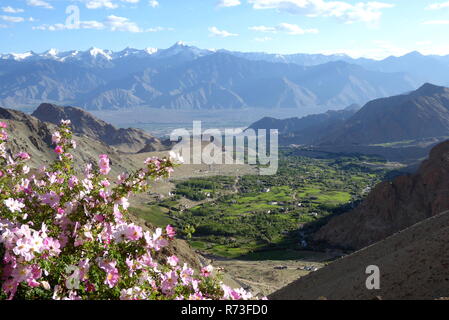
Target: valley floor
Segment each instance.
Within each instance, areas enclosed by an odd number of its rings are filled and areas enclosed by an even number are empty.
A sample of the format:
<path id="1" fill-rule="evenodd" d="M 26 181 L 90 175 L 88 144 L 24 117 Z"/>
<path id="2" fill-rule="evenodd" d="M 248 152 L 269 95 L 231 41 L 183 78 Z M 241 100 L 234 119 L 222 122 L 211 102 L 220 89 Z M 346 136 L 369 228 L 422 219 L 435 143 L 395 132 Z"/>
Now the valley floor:
<path id="1" fill-rule="evenodd" d="M 181 236 L 188 240 L 195 251 L 204 257 L 204 263 L 211 263 L 216 267 L 223 268 L 231 279 L 256 294 L 264 296 L 273 293 L 293 281 L 319 269 L 343 253 L 316 247 L 309 242 L 315 230 L 325 222 L 328 217 L 351 209 L 380 181 L 395 175 L 394 170 L 401 168 L 400 164 L 391 164 L 376 157 L 331 155 L 314 158 L 297 155 L 295 149 L 286 148 L 281 150 L 280 169 L 276 175 L 265 177 L 256 175 L 256 168 L 249 166 L 226 166 L 182 165 L 176 168 L 174 176 L 168 181 L 155 182 L 149 194 L 136 199 L 133 213 L 145 220 L 159 226 L 174 225 Z M 134 155 L 139 162 L 149 154 Z"/>
<path id="2" fill-rule="evenodd" d="M 216 267 L 221 268 L 235 281 L 244 288 L 259 296 L 266 296 L 282 288 L 301 277 L 302 277 L 323 267 L 333 256 L 322 252 L 303 251 L 294 253 L 298 257 L 293 260 L 251 260 L 229 259 L 208 255 L 206 257 L 210 263 Z"/>

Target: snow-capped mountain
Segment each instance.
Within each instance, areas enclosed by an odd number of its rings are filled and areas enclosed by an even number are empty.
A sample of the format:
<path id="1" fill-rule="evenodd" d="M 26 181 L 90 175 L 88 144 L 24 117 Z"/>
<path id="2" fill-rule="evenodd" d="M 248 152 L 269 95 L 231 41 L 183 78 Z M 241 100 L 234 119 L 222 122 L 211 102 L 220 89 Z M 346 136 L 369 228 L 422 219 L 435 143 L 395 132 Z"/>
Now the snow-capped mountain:
<path id="1" fill-rule="evenodd" d="M 339 108 L 354 103 L 363 104 L 370 100 L 413 90 L 426 81 L 440 85 L 449 85 L 449 58 L 422 55 L 414 53 L 400 57 L 393 57 L 380 61 L 365 59 L 354 59 L 345 55 L 299 54 L 288 55 L 261 53 L 247 53 L 222 50 L 202 49 L 179 42 L 166 49 L 147 48 L 143 49 L 128 48 L 116 52 L 93 47 L 87 50 L 60 51 L 51 49 L 41 53 L 29 52 L 0 55 L 0 105 L 11 107 L 31 107 L 42 102 L 68 103 L 92 110 L 129 108 L 137 106 L 149 106 L 159 108 L 209 109 L 254 107 L 261 108 Z"/>
<path id="2" fill-rule="evenodd" d="M 103 64 L 117 60 L 135 58 L 143 58 L 164 59 L 177 57 L 179 61 L 185 61 L 192 60 L 215 53 L 220 52 L 232 55 L 249 60 L 258 61 L 263 61 L 277 63 L 292 63 L 307 66 L 313 66 L 330 62 L 340 61 L 359 64 L 372 60 L 364 59 L 355 59 L 343 54 L 323 55 L 325 54 L 273 54 L 261 52 L 241 52 L 235 51 L 208 49 L 201 49 L 197 47 L 188 45 L 181 41 L 168 48 L 162 49 L 149 47 L 144 49 L 126 48 L 120 51 L 105 50 L 93 47 L 85 51 L 76 50 L 61 52 L 56 49 L 51 49 L 41 53 L 36 53 L 31 51 L 23 53 L 16 53 L 0 54 L 0 59 L 20 61 L 41 60 L 48 59 L 63 62 L 84 62 L 90 65 L 99 61 Z"/>
<path id="3" fill-rule="evenodd" d="M 136 57 L 137 58 L 144 58 L 149 57 L 162 59 L 179 55 L 188 56 L 192 58 L 198 58 L 213 53 L 213 51 L 200 49 L 192 46 L 189 46 L 182 42 L 178 42 L 167 49 L 161 49 L 149 47 L 144 49 L 126 48 L 123 50 L 115 52 L 110 50 L 106 50 L 93 47 L 85 51 L 74 50 L 61 52 L 53 48 L 41 53 L 36 53 L 32 51 L 21 53 L 12 53 L 0 54 L 0 59 L 7 60 L 23 61 L 38 60 L 53 60 L 62 62 L 75 61 L 84 61 L 91 62 L 95 60 L 111 61 L 119 59 Z"/>

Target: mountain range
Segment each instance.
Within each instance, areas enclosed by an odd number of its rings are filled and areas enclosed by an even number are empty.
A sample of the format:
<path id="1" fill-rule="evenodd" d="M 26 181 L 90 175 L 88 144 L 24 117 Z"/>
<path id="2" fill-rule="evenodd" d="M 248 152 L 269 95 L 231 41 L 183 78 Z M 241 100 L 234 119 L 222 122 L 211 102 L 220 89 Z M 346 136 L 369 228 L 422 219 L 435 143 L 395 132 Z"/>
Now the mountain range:
<path id="1" fill-rule="evenodd" d="M 319 112 L 330 109 L 335 110 L 354 103 L 363 104 L 371 100 L 413 90 L 427 81 L 442 85 L 449 84 L 449 60 L 444 57 L 426 56 L 414 53 L 401 57 L 393 57 L 380 61 L 365 59 L 353 59 L 344 55 L 279 55 L 260 53 L 246 53 L 223 50 L 206 50 L 178 43 L 167 49 L 149 49 L 140 50 L 128 48 L 119 52 L 94 48 L 84 51 L 59 52 L 53 49 L 40 54 L 32 52 L 20 54 L 0 54 L 0 105 L 10 108 L 31 108 L 44 102 L 66 105 L 75 105 L 87 110 L 114 110 L 141 106 L 146 107 L 174 109 L 198 109 L 283 108 L 310 109 Z"/>
<path id="2" fill-rule="evenodd" d="M 374 100 L 368 103 L 341 126 L 329 134 L 321 143 L 330 145 L 343 144 L 349 145 L 378 144 L 434 137 L 449 136 L 449 88 L 427 84 L 410 93 L 384 98 Z"/>
<path id="3" fill-rule="evenodd" d="M 331 110 L 324 113 L 309 115 L 301 118 L 295 117 L 282 120 L 270 117 L 266 117 L 250 125 L 249 129 L 263 129 L 267 130 L 272 129 L 277 129 L 279 133 L 279 137 L 281 145 L 298 144 L 311 144 L 327 136 L 328 133 L 340 127 L 360 109 L 360 106 L 356 105 L 352 105 L 342 110 Z"/>
<path id="4" fill-rule="evenodd" d="M 361 153 L 369 152 L 376 153 L 380 148 L 413 147 L 421 146 L 425 148 L 449 137 L 449 88 L 426 83 L 415 91 L 390 97 L 377 99 L 369 102 L 361 108 L 354 104 L 346 109 L 307 116 L 302 118 L 290 118 L 286 119 L 264 118 L 252 124 L 249 128 L 258 129 L 279 129 L 280 144 L 286 145 L 293 144 L 313 145 L 317 148 L 325 150 L 332 149 L 342 151 L 346 148 L 348 152 L 356 152 L 358 147 Z M 415 154 L 421 157 L 421 153 L 414 150 Z M 371 149 L 364 151 L 360 148 Z"/>

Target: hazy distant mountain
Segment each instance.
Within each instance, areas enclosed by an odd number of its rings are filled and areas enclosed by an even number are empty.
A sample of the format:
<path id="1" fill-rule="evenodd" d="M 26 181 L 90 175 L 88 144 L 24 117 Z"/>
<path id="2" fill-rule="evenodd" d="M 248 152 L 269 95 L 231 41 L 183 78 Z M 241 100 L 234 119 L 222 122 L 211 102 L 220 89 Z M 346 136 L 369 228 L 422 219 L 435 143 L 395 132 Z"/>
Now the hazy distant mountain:
<path id="1" fill-rule="evenodd" d="M 42 121 L 55 124 L 59 124 L 62 119 L 69 119 L 72 123 L 71 127 L 75 133 L 81 136 L 86 136 L 98 141 L 101 141 L 107 145 L 112 146 L 121 151 L 134 153 L 140 151 L 145 148 L 146 152 L 162 150 L 166 148 L 160 140 L 141 130 L 132 128 L 124 129 L 122 128 L 118 129 L 111 125 L 95 117 L 81 109 L 72 107 L 62 107 L 50 104 L 41 104 L 31 115 Z"/>
<path id="2" fill-rule="evenodd" d="M 410 93 L 391 97 L 374 100 L 368 103 L 342 126 L 336 130 L 329 133 L 327 137 L 323 139 L 322 144 L 337 145 L 349 145 L 376 144 L 433 137 L 449 136 L 449 89 L 444 87 L 437 86 L 430 84 L 425 84 L 417 90 Z"/>
<path id="3" fill-rule="evenodd" d="M 431 56 L 425 56 L 417 52 L 412 52 L 400 57 L 389 57 L 381 61 L 367 60 L 356 61 L 355 63 L 360 65 L 368 69 L 383 72 L 406 72 L 415 78 L 423 82 L 430 82 L 439 85 L 449 86 L 449 57 Z"/>
<path id="4" fill-rule="evenodd" d="M 343 124 L 348 119 L 356 113 L 358 108 L 354 105 L 352 105 L 344 110 L 334 111 L 330 111 L 320 114 L 311 115 L 301 118 L 291 118 L 282 120 L 266 117 L 252 124 L 249 128 L 254 129 L 277 129 L 279 132 L 281 144 L 312 144 L 322 138 L 337 127 Z"/>
<path id="5" fill-rule="evenodd" d="M 232 52 L 223 50 L 236 56 L 251 60 L 257 60 L 280 63 L 293 63 L 304 66 L 314 66 L 330 62 L 341 61 L 361 66 L 368 70 L 384 72 L 405 72 L 421 82 L 430 82 L 435 84 L 449 86 L 449 56 L 424 55 L 415 51 L 399 57 L 391 56 L 381 60 L 362 58 L 355 59 L 344 54 L 333 54 L 329 55 L 317 54 L 277 54 L 255 53 Z"/>
<path id="6" fill-rule="evenodd" d="M 355 59 L 342 55 L 277 55 L 206 50 L 178 43 L 167 49 L 147 49 L 141 50 L 129 48 L 118 52 L 93 48 L 86 51 L 75 51 L 59 52 L 52 49 L 40 54 L 34 53 L 0 55 L 0 105 L 12 108 L 30 107 L 43 102 L 77 105 L 89 110 L 118 109 L 142 106 L 159 108 L 192 109 L 240 108 L 248 107 L 263 108 L 306 108 L 319 110 L 334 109 L 354 103 L 363 104 L 370 100 L 412 90 L 421 84 L 420 76 L 410 76 L 405 69 L 393 73 L 380 71 L 366 59 Z"/>
<path id="7" fill-rule="evenodd" d="M 296 54 L 273 54 L 261 52 L 240 52 L 224 50 L 219 50 L 219 51 L 250 60 L 273 62 L 274 63 L 292 63 L 304 66 L 314 66 L 327 63 L 329 62 L 342 61 L 350 63 L 360 63 L 367 62 L 372 60 L 362 58 L 358 59 L 354 59 L 344 54 L 332 54 L 328 55 L 320 54 L 304 54 L 300 53 Z"/>

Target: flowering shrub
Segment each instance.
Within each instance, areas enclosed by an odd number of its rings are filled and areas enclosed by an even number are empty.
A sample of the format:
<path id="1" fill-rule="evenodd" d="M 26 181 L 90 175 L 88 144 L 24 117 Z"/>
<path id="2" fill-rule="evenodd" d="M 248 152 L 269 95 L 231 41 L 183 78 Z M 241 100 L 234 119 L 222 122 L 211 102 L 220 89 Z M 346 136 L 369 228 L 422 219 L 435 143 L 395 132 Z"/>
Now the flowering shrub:
<path id="1" fill-rule="evenodd" d="M 111 172 L 108 155 L 99 155 L 98 166 L 87 164 L 83 173 L 75 173 L 73 167 L 73 157 L 70 151 L 76 147 L 70 128 L 70 121 L 63 121 L 52 137 L 58 159 L 50 167 L 32 171 L 26 164 L 31 156 L 24 152 L 9 156 L 6 150 L 7 124 L 0 121 L 0 259 L 0 282 L 1 286 L 0 299 L 157 299 L 161 300 L 176 299 L 251 299 L 252 295 L 241 289 L 233 290 L 220 282 L 218 276 L 213 276 L 213 268 L 209 266 L 202 269 L 199 276 L 185 264 L 181 266 L 176 256 L 164 257 L 162 251 L 175 236 L 175 230 L 170 226 L 151 233 L 132 223 L 128 217 L 129 197 L 133 194 L 148 190 L 148 180 L 168 177 L 173 170 L 174 164 L 171 159 L 148 158 L 145 162 L 145 167 L 132 174 L 121 174 L 114 183 L 107 175 Z"/>

